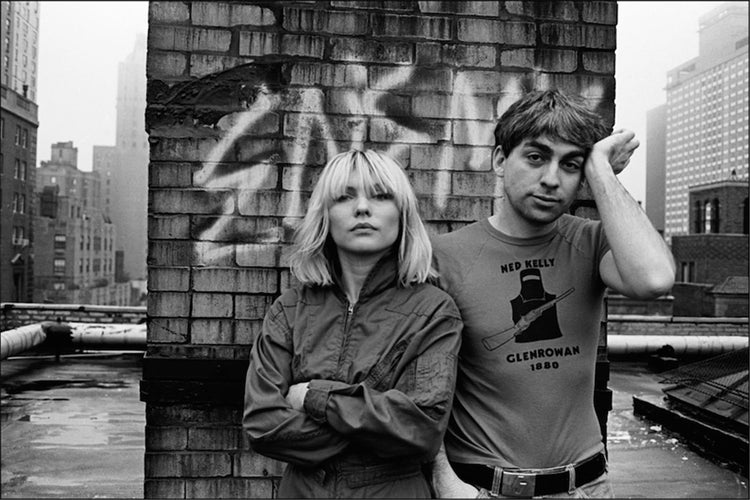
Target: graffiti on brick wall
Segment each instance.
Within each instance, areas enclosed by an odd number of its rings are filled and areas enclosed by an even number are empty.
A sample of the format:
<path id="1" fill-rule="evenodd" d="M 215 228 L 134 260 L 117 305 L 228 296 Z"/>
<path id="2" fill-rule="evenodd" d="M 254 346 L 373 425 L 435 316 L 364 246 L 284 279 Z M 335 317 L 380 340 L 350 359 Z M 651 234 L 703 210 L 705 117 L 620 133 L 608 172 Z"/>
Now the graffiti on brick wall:
<path id="1" fill-rule="evenodd" d="M 201 246 L 199 259 L 202 265 L 226 265 L 230 262 L 242 265 L 286 265 L 278 247 L 271 261 L 256 254 L 271 245 L 287 241 L 297 222 L 304 214 L 306 200 L 320 169 L 306 166 L 324 164 L 327 159 L 349 148 L 372 147 L 385 152 L 404 163 L 409 161 L 409 146 L 417 144 L 435 149 L 434 167 L 426 167 L 417 194 L 427 194 L 432 213 L 441 213 L 451 192 L 450 176 L 431 175 L 441 170 L 466 171 L 489 170 L 489 152 L 493 144 L 493 122 L 510 104 L 528 90 L 549 88 L 550 84 L 540 72 L 518 77 L 506 75 L 504 86 L 491 95 L 477 90 L 470 78 L 455 79 L 451 93 L 438 103 L 443 111 L 416 112 L 401 104 L 411 102 L 406 96 L 420 95 L 412 89 L 424 88 L 426 76 L 413 66 L 401 66 L 379 74 L 378 80 L 364 81 L 367 76 L 354 74 L 345 89 L 328 89 L 328 95 L 319 87 L 295 88 L 262 81 L 250 82 L 241 89 L 243 109 L 225 114 L 215 122 L 220 137 L 193 177 L 193 186 L 209 190 L 231 190 L 234 195 L 222 197 L 212 208 L 213 217 L 204 217 L 193 226 L 196 241 L 215 243 Z M 459 166 L 454 163 L 453 135 L 457 123 L 461 123 L 466 153 Z M 604 97 L 606 90 L 597 84 L 580 91 L 595 107 Z M 498 196 L 501 189 L 496 185 L 489 197 Z M 332 94 L 338 91 L 337 101 L 332 102 Z M 220 80 L 222 75 L 209 75 Z"/>

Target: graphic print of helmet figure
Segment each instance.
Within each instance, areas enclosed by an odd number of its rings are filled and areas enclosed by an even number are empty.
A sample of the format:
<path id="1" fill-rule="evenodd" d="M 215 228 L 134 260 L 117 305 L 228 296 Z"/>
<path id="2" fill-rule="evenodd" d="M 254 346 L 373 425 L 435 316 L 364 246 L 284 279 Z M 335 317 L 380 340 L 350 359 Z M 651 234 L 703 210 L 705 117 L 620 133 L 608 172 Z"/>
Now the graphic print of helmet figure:
<path id="1" fill-rule="evenodd" d="M 521 289 L 519 295 L 511 300 L 512 313 L 514 323 L 518 323 L 524 315 L 545 304 L 555 299 L 556 295 L 548 293 L 544 289 L 540 270 L 535 268 L 521 270 L 519 277 L 521 282 Z M 558 321 L 555 305 L 546 310 L 521 333 L 515 336 L 516 343 L 534 342 L 562 337 Z"/>

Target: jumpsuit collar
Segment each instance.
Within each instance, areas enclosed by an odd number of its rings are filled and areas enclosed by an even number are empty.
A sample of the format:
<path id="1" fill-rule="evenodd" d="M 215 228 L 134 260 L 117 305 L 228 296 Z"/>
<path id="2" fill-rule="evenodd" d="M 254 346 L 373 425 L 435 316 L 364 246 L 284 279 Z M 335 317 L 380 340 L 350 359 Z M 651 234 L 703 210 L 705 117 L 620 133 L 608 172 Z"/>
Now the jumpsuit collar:
<path id="1" fill-rule="evenodd" d="M 398 277 L 398 263 L 395 250 L 391 250 L 377 261 L 365 279 L 360 292 L 358 302 L 361 302 L 396 284 Z M 339 266 L 337 261 L 334 266 L 335 272 L 333 276 L 335 291 L 344 301 L 348 301 L 342 285 L 340 264 Z"/>

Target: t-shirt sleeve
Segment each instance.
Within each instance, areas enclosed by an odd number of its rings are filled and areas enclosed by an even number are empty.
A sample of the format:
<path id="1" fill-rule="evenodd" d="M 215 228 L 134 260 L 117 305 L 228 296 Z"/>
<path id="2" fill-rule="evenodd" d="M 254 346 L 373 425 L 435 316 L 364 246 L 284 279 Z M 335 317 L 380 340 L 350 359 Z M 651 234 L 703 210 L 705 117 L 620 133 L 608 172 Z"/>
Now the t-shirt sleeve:
<path id="1" fill-rule="evenodd" d="M 596 236 L 597 246 L 597 257 L 596 259 L 597 263 L 600 263 L 606 253 L 610 250 L 610 246 L 601 222 L 597 221 L 595 222 L 597 238 Z"/>
<path id="2" fill-rule="evenodd" d="M 433 284 L 437 286 L 454 297 L 461 285 L 462 279 L 462 274 L 459 260 L 455 257 L 455 253 L 452 248 L 452 242 L 446 235 L 436 237 L 432 240 L 433 252 L 433 266 L 439 275 Z"/>

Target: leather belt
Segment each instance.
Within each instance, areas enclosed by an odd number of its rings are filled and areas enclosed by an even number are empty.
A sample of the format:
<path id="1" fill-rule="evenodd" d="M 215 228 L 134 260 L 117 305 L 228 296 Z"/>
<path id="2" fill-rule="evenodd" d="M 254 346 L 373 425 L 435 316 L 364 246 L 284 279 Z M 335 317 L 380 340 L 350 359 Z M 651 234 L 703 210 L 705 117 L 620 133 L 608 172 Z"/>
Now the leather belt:
<path id="1" fill-rule="evenodd" d="M 504 496 L 529 497 L 567 492 L 570 488 L 569 472 L 565 470 L 557 472 L 523 472 L 529 469 L 501 469 L 501 491 L 496 492 Z M 474 464 L 450 463 L 456 473 L 464 482 L 492 491 L 495 468 L 486 465 Z M 575 487 L 579 487 L 596 479 L 606 472 L 606 459 L 602 452 L 574 466 L 575 474 Z"/>

